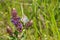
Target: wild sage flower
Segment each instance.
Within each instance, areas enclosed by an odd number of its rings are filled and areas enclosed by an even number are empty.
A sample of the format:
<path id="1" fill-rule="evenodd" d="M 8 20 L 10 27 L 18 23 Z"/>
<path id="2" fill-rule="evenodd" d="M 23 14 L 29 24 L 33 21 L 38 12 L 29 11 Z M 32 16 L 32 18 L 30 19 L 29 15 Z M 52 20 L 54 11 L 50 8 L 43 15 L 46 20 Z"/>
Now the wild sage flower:
<path id="1" fill-rule="evenodd" d="M 18 15 L 17 17 L 17 12 L 15 8 L 13 8 L 12 11 L 12 16 L 11 20 L 14 25 L 16 26 L 17 30 L 22 31 L 22 25 L 20 21 L 20 17 Z"/>

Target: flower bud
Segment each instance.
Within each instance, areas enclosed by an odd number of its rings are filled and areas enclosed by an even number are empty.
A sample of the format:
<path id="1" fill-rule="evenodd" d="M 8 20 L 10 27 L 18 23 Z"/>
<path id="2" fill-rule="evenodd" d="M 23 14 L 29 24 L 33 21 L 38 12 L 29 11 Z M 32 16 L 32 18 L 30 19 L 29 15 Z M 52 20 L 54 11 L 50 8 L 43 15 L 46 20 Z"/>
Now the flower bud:
<path id="1" fill-rule="evenodd" d="M 15 8 L 13 8 L 12 11 L 12 17 L 16 17 L 17 16 L 17 12 Z"/>
<path id="2" fill-rule="evenodd" d="M 13 36 L 12 28 L 8 26 L 7 27 L 7 33 L 11 36 Z"/>

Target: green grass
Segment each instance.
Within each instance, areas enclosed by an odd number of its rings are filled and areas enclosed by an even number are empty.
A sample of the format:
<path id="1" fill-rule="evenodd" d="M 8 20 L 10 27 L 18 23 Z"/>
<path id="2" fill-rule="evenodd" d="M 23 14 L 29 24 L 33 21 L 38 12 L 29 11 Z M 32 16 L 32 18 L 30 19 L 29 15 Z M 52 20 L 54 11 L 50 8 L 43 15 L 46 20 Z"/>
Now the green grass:
<path id="1" fill-rule="evenodd" d="M 23 29 L 22 33 L 19 33 L 20 37 L 18 38 L 16 38 L 16 40 L 60 40 L 60 1 L 58 0 L 14 0 L 16 1 L 12 0 L 0 0 L 0 40 L 11 40 L 11 39 L 8 34 L 7 32 L 6 34 L 6 21 L 12 28 L 14 32 L 16 28 L 14 26 L 11 21 L 11 10 L 12 8 L 16 8 L 16 9 L 20 18 L 21 16 L 22 18 L 23 12 L 28 18 L 33 20 L 33 22 L 32 26 L 31 26 L 27 29 Z M 25 25 L 23 28 L 26 27 Z M 15 39 L 14 39 L 14 40 L 15 40 Z"/>

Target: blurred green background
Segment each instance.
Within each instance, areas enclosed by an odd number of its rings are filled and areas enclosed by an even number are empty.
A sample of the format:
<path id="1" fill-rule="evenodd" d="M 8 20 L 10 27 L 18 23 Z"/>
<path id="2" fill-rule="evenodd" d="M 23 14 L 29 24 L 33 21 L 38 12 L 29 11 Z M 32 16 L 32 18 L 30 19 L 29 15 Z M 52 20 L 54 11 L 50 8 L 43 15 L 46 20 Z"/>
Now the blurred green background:
<path id="1" fill-rule="evenodd" d="M 21 5 L 22 3 L 24 15 L 25 14 L 28 18 L 33 20 L 33 22 L 32 26 L 31 26 L 27 29 L 23 29 L 22 33 L 19 33 L 19 35 L 20 35 L 18 39 L 15 40 L 60 40 L 60 0 L 0 0 L 0 40 L 11 40 L 11 39 L 6 31 L 6 23 L 8 23 L 11 27 L 13 30 L 14 32 L 15 30 L 16 29 L 11 21 L 11 10 L 12 8 L 16 8 L 16 9 L 18 13 L 19 17 L 22 17 L 22 10 Z M 25 25 L 24 27 L 26 27 Z"/>

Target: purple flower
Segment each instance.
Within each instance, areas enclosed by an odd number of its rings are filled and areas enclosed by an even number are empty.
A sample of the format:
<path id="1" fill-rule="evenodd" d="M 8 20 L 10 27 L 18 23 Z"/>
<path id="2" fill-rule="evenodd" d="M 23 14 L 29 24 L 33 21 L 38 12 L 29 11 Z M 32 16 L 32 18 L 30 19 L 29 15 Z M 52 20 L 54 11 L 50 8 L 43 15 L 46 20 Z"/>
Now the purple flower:
<path id="1" fill-rule="evenodd" d="M 14 7 L 12 11 L 12 16 L 11 20 L 14 25 L 16 26 L 17 30 L 21 32 L 22 30 L 22 25 L 20 21 L 20 17 L 18 16 L 17 15 L 16 9 Z"/>

